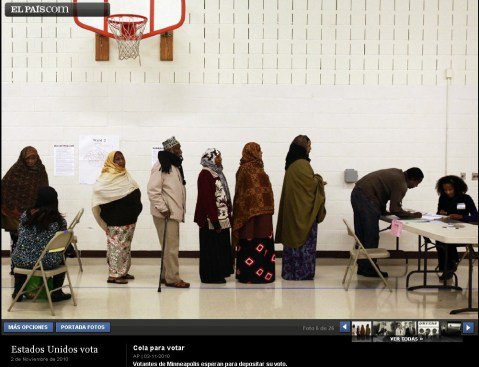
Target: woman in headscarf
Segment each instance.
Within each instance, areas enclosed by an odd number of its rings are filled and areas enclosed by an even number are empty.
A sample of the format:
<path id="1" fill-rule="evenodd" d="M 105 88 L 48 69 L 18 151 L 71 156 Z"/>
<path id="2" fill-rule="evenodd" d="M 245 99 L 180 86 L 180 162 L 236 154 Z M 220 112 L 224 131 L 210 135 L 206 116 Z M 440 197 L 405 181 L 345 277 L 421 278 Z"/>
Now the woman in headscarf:
<path id="1" fill-rule="evenodd" d="M 204 154 L 201 159 L 201 164 L 203 168 L 198 177 L 198 194 L 194 220 L 200 228 L 199 232 L 200 240 L 200 278 L 203 283 L 226 283 L 225 278 L 233 274 L 233 255 L 230 237 L 230 233 L 232 213 L 232 207 L 231 198 L 226 178 L 223 173 L 222 159 L 220 151 L 210 147 Z"/>
<path id="2" fill-rule="evenodd" d="M 315 174 L 310 164 L 309 152 L 311 151 L 311 141 L 306 135 L 299 135 L 293 140 L 286 158 L 286 171 L 283 183 L 276 233 L 275 243 L 282 243 L 284 246 L 282 266 L 282 277 L 286 280 L 313 280 L 315 273 L 317 230 L 317 224 L 323 221 L 326 215 L 325 204 L 324 182 L 320 174 Z"/>
<path id="3" fill-rule="evenodd" d="M 58 210 L 58 196 L 56 190 L 51 187 L 47 186 L 39 189 L 36 200 L 31 209 L 24 212 L 20 217 L 19 234 L 17 245 L 12 255 L 12 261 L 14 265 L 20 268 L 32 269 L 46 246 L 58 231 L 65 230 L 67 226 L 66 221 Z M 46 270 L 54 269 L 63 264 L 63 256 L 62 252 L 52 252 L 46 254 L 42 262 L 43 268 Z M 27 278 L 27 275 L 17 273 L 15 276 L 14 291 L 11 297 L 15 298 Z M 60 289 L 51 293 L 52 302 L 57 302 L 70 299 L 72 294 L 66 294 Z M 58 288 L 62 287 L 65 277 L 65 273 L 53 276 L 53 288 Z M 23 301 L 23 295 L 22 294 L 17 301 Z"/>
<path id="4" fill-rule="evenodd" d="M 35 202 L 39 188 L 48 186 L 48 175 L 36 149 L 30 146 L 23 148 L 16 163 L 10 168 L 2 179 L 1 186 L 1 196 L 2 228 L 6 231 L 10 233 L 11 241 L 11 254 L 14 252 L 18 237 L 19 218 L 24 211 L 32 208 Z M 12 263 L 11 274 L 13 276 L 13 265 Z"/>
<path id="5" fill-rule="evenodd" d="M 236 184 L 233 210 L 234 214 L 233 233 L 233 245 L 236 249 L 236 279 L 242 283 L 272 283 L 275 279 L 275 259 L 272 217 L 274 213 L 274 199 L 271 182 L 263 167 L 261 146 L 254 142 L 250 142 L 244 146 L 239 168 L 236 174 Z"/>
<path id="6" fill-rule="evenodd" d="M 135 276 L 128 274 L 131 264 L 131 245 L 138 217 L 142 210 L 141 193 L 136 182 L 125 168 L 125 159 L 122 153 L 117 150 L 109 153 L 101 173 L 95 184 L 93 189 L 92 210 L 96 220 L 107 236 L 107 258 L 109 269 L 108 283 L 125 284 Z"/>

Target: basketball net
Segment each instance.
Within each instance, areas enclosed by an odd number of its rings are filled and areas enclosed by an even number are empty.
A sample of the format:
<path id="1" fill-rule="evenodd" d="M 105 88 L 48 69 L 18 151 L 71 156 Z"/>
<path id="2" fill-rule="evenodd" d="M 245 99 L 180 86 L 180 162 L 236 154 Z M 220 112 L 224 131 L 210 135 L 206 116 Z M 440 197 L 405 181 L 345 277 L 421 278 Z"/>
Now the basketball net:
<path id="1" fill-rule="evenodd" d="M 140 66 L 141 64 L 139 49 L 140 42 L 147 22 L 147 18 L 141 15 L 125 14 L 118 14 L 116 15 L 112 15 L 108 17 L 108 24 L 111 32 L 116 40 L 118 45 L 119 59 L 122 60 L 139 58 Z"/>

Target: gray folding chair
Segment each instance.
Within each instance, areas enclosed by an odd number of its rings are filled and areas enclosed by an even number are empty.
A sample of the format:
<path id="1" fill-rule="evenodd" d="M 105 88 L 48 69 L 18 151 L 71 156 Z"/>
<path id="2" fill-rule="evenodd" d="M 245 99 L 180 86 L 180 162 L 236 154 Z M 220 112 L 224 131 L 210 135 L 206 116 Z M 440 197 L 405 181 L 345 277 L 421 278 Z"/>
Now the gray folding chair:
<path id="1" fill-rule="evenodd" d="M 390 257 L 390 253 L 387 250 L 379 248 L 375 249 L 366 249 L 358 238 L 346 219 L 342 219 L 347 228 L 348 235 L 354 238 L 354 243 L 352 248 L 350 251 L 350 257 L 346 271 L 343 278 L 342 282 L 343 286 L 349 271 L 349 277 L 346 286 L 346 291 L 348 291 L 354 270 L 357 264 L 357 259 L 368 259 L 371 264 L 387 288 L 392 292 L 392 290 L 389 284 L 383 276 L 377 267 L 373 260 L 373 259 L 388 258 Z"/>
<path id="2" fill-rule="evenodd" d="M 76 235 L 74 235 L 71 242 L 74 247 L 76 255 L 79 265 L 81 272 L 83 272 L 83 270 L 81 258 L 81 251 L 78 250 L 77 244 L 78 240 Z M 73 220 L 68 228 L 69 229 L 73 230 L 76 225 L 80 222 L 80 218 L 81 218 L 84 212 L 84 208 L 81 208 Z"/>
<path id="3" fill-rule="evenodd" d="M 47 297 L 49 303 L 52 316 L 55 316 L 51 297 L 51 293 L 66 287 L 66 285 L 53 289 L 49 289 L 47 281 L 49 278 L 59 274 L 66 273 L 67 278 L 74 306 L 77 305 L 67 266 L 65 260 L 64 252 L 66 248 L 71 242 L 74 235 L 72 230 L 68 229 L 68 230 L 57 232 L 45 247 L 32 269 L 29 269 L 14 267 L 14 273 L 27 275 L 27 278 L 8 309 L 9 313 L 21 295 L 27 293 L 24 289 L 32 276 L 38 276 L 43 278 L 43 283 L 36 293 L 34 300 L 35 301 L 42 289 L 45 288 Z M 52 253 L 54 252 L 63 252 L 64 265 L 62 265 L 54 269 L 46 270 L 43 267 L 42 261 L 47 253 Z"/>

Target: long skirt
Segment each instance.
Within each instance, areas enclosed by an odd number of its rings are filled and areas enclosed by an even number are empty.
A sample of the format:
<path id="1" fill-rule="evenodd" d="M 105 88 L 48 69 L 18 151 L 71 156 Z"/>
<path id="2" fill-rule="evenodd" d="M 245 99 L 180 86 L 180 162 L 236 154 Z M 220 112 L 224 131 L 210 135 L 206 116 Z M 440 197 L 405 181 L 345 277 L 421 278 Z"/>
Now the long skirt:
<path id="1" fill-rule="evenodd" d="M 129 271 L 131 264 L 131 244 L 135 230 L 136 224 L 132 224 L 124 226 L 111 226 L 107 227 L 107 261 L 109 268 L 109 277 L 114 278 L 124 277 Z"/>
<path id="2" fill-rule="evenodd" d="M 207 228 L 200 228 L 199 232 L 200 246 L 200 264 L 199 269 L 201 281 L 204 283 L 223 281 L 225 277 L 229 277 L 234 272 L 233 267 L 233 255 L 230 236 L 230 229 L 224 229 L 219 233 L 216 232 Z"/>
<path id="3" fill-rule="evenodd" d="M 255 284 L 266 283 L 270 283 L 275 281 L 275 260 L 274 241 L 273 237 L 269 237 L 265 238 L 240 239 L 237 248 L 236 271 L 236 279 L 242 283 L 251 283 Z"/>
<path id="4" fill-rule="evenodd" d="M 317 223 L 314 223 L 307 240 L 303 245 L 296 249 L 284 246 L 282 264 L 282 277 L 286 280 L 312 280 L 315 274 L 316 256 L 317 230 Z"/>

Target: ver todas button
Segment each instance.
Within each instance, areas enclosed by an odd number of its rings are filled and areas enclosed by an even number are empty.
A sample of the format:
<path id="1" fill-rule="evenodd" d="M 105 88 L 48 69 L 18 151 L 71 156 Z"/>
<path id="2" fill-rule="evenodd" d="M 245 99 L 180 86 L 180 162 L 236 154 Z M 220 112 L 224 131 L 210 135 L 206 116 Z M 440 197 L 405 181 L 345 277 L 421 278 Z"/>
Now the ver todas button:
<path id="1" fill-rule="evenodd" d="M 110 322 L 56 322 L 56 332 L 61 333 L 110 333 Z"/>

